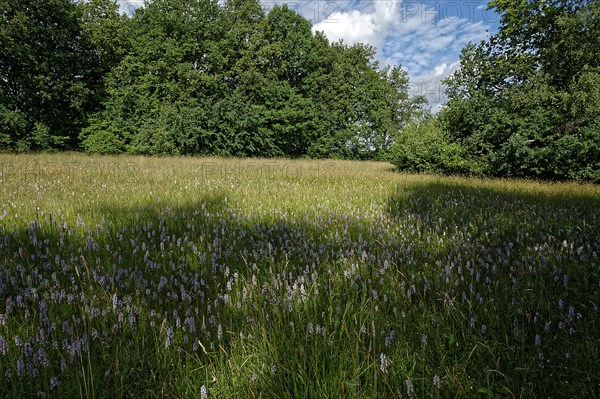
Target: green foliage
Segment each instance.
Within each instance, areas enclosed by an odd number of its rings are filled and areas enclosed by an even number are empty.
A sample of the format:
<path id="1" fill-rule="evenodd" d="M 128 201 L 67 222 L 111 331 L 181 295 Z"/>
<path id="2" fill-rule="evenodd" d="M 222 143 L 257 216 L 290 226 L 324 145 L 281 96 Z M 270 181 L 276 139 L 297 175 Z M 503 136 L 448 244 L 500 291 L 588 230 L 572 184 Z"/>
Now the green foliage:
<path id="1" fill-rule="evenodd" d="M 0 104 L 0 148 L 4 149 L 13 148 L 22 140 L 26 137 L 28 132 L 31 128 L 31 124 L 25 113 L 17 109 L 9 109 L 4 104 Z"/>
<path id="2" fill-rule="evenodd" d="M 39 122 L 35 124 L 35 125 L 31 135 L 31 139 L 32 143 L 36 149 L 46 150 L 51 147 L 51 138 L 50 131 L 49 127 Z"/>
<path id="3" fill-rule="evenodd" d="M 419 110 L 424 101 L 422 97 L 408 98 L 408 78 L 406 72 L 397 67 L 379 69 L 378 63 L 373 60 L 375 51 L 372 47 L 359 44 L 348 47 L 341 43 L 335 43 L 329 46 L 325 38 L 317 34 L 316 39 L 319 44 L 317 48 L 318 60 L 314 74 L 308 78 L 308 90 L 316 105 L 319 118 L 318 136 L 309 149 L 309 155 L 319 157 L 328 157 L 358 159 L 385 159 L 391 146 L 393 135 Z"/>
<path id="4" fill-rule="evenodd" d="M 98 54 L 104 54 L 92 39 L 91 33 L 94 29 L 92 22 L 82 29 L 82 16 L 97 4 L 106 2 L 96 1 L 83 5 L 67 0 L 2 0 L 0 4 L 0 102 L 2 110 L 4 137 L 2 147 L 9 150 L 37 150 L 73 148 L 76 144 L 79 131 L 84 125 L 89 113 L 99 107 L 102 73 L 110 69 L 110 62 L 99 59 Z M 24 117 L 26 124 L 18 123 L 7 112 Z M 105 9 L 99 19 L 108 18 L 109 9 Z"/>
<path id="5" fill-rule="evenodd" d="M 457 142 L 453 141 L 448 137 L 446 132 L 435 118 L 431 117 L 424 120 L 415 121 L 406 125 L 397 136 L 391 150 L 390 160 L 399 170 L 413 172 L 453 173 L 470 174 L 479 172 L 477 165 L 468 159 L 466 149 Z"/>
<path id="6" fill-rule="evenodd" d="M 366 46 L 329 43 L 321 33 L 313 34 L 310 22 L 286 6 L 276 6 L 267 14 L 259 1 L 157 0 L 148 3 L 130 19 L 118 14 L 118 4 L 111 0 L 76 2 L 65 0 L 0 0 L 0 34 L 3 38 L 0 49 L 0 144 L 2 149 L 19 151 L 80 148 L 88 152 L 115 153 L 258 156 L 384 158 L 391 145 L 393 135 L 423 101 L 408 99 L 408 76 L 399 68 L 380 68 L 373 60 L 374 50 Z"/>
<path id="7" fill-rule="evenodd" d="M 564 176 L 573 179 L 579 180 L 600 181 L 600 157 L 598 153 L 600 146 L 600 122 L 597 121 L 585 127 L 559 137 L 552 145 L 551 152 L 552 156 L 551 160 L 555 175 Z"/>
<path id="8" fill-rule="evenodd" d="M 88 153 L 107 154 L 117 154 L 124 151 L 123 142 L 119 136 L 119 131 L 113 126 L 105 122 L 99 121 L 92 121 L 89 126 L 82 130 L 80 136 L 82 148 Z"/>
<path id="9" fill-rule="evenodd" d="M 311 23 L 300 15 L 287 7 L 277 5 L 268 13 L 266 21 L 267 32 L 266 37 L 268 43 L 262 50 L 268 58 L 268 70 L 280 80 L 286 80 L 293 88 L 304 88 L 307 79 L 312 72 L 312 68 L 315 64 L 316 51 L 311 30 Z"/>
<path id="10" fill-rule="evenodd" d="M 122 59 L 128 51 L 130 46 L 128 42 L 126 28 L 127 18 L 119 13 L 119 5 L 113 0 L 88 0 L 79 4 L 81 11 L 80 23 L 82 36 L 91 50 L 86 54 L 88 67 L 86 83 L 90 89 L 87 99 L 90 103 L 89 112 L 98 109 L 106 97 L 106 86 L 105 77 Z"/>
<path id="11" fill-rule="evenodd" d="M 574 1 L 558 2 L 498 0 L 490 2 L 490 6 L 502 15 L 499 33 L 478 45 L 471 44 L 464 48 L 461 57 L 461 69 L 447 80 L 449 103 L 440 115 L 440 121 L 453 139 L 465 145 L 470 157 L 485 165 L 485 173 L 497 176 L 523 176 L 550 179 L 578 179 L 600 181 L 597 156 L 592 149 L 598 146 L 595 124 L 600 114 L 600 65 L 598 59 L 600 27 L 597 22 L 600 15 L 599 1 L 579 2 Z"/>

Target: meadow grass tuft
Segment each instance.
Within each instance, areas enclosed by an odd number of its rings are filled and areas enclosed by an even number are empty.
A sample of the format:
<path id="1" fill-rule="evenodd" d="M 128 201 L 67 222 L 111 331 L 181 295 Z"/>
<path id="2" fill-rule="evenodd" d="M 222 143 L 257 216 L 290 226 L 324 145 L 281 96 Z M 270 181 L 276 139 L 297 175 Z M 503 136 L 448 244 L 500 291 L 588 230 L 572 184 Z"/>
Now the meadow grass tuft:
<path id="1" fill-rule="evenodd" d="M 107 157 L 73 154 L 0 156 L 0 397 L 69 397 L 324 398 L 567 398 L 600 396 L 600 371 L 596 366 L 600 350 L 600 188 L 593 185 L 506 180 L 490 180 L 399 174 L 386 163 L 268 159 Z"/>

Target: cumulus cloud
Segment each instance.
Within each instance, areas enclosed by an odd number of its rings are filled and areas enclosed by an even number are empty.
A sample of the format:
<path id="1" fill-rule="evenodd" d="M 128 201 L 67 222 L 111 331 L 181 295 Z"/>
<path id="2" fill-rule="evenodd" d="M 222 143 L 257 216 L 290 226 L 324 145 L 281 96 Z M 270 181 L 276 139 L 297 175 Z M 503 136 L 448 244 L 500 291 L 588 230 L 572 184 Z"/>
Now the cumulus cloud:
<path id="1" fill-rule="evenodd" d="M 343 11 L 339 8 L 337 12 L 334 12 L 325 19 L 317 22 L 313 26 L 313 31 L 323 31 L 330 40 L 335 42 L 341 39 L 348 44 L 365 43 L 381 49 L 386 38 L 392 29 L 399 21 L 399 1 L 394 1 L 386 0 L 370 2 L 373 7 L 365 9 L 364 4 L 369 2 L 362 1 L 364 7 Z"/>
<path id="2" fill-rule="evenodd" d="M 447 100 L 444 90 L 443 80 L 448 77 L 460 67 L 460 63 L 457 61 L 450 64 L 444 63 L 436 65 L 429 71 L 419 76 L 412 77 L 411 82 L 410 95 L 422 95 L 426 97 L 432 112 L 436 114 Z"/>

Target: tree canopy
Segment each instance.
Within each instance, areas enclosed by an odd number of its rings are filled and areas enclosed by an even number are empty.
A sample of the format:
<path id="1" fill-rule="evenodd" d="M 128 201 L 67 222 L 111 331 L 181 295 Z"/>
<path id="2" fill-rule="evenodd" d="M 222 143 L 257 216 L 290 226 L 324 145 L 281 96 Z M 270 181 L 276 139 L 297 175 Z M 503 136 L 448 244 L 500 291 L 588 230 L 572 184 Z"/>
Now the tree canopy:
<path id="1" fill-rule="evenodd" d="M 408 98 L 408 74 L 398 67 L 382 69 L 374 60 L 375 50 L 368 46 L 329 42 L 322 33 L 313 34 L 310 22 L 286 6 L 275 6 L 267 14 L 258 0 L 151 0 L 130 18 L 119 16 L 117 4 L 110 0 L 93 0 L 76 4 L 68 0 L 0 0 L 0 13 L 3 42 L 0 46 L 0 147 L 10 150 L 39 150 L 55 148 L 81 148 L 89 152 L 116 153 L 255 156 L 323 157 L 382 159 L 388 153 L 393 136 L 423 103 L 422 98 Z"/>
<path id="2" fill-rule="evenodd" d="M 488 5 L 501 15 L 499 32 L 477 45 L 471 44 L 462 49 L 461 68 L 446 81 L 449 102 L 439 117 L 452 140 L 466 147 L 468 154 L 485 165 L 486 173 L 499 176 L 522 176 L 555 179 L 571 178 L 600 181 L 600 26 L 600 3 L 596 0 L 583 1 L 533 0 L 493 0 Z"/>
<path id="3" fill-rule="evenodd" d="M 0 86 L 0 146 L 21 150 L 40 149 L 50 146 L 61 148 L 75 145 L 73 135 L 83 124 L 88 110 L 94 101 L 90 95 L 90 87 L 95 85 L 94 77 L 86 72 L 95 68 L 92 49 L 81 31 L 81 9 L 67 0 L 0 0 Z"/>

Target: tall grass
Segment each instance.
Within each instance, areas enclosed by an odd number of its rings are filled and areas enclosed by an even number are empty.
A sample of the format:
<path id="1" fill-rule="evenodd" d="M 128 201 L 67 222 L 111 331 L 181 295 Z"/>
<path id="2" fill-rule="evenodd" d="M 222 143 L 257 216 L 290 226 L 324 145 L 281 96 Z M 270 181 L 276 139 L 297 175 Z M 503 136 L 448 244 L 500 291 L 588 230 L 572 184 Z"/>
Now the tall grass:
<path id="1" fill-rule="evenodd" d="M 313 161 L 119 157 L 90 157 L 77 154 L 52 155 L 0 155 L 0 397 L 72 397 L 329 398 L 600 397 L 600 371 L 596 366 L 600 344 L 599 312 L 600 188 L 590 185 L 503 180 L 496 181 L 397 174 L 388 164 L 333 161 Z"/>

